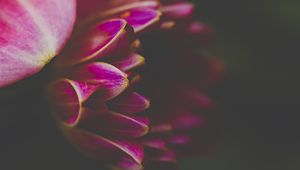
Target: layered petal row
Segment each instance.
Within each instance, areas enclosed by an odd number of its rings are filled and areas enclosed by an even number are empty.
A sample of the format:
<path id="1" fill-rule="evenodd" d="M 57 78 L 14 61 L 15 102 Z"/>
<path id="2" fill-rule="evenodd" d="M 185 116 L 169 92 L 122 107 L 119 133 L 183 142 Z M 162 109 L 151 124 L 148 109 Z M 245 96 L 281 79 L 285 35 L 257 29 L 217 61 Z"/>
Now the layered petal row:
<path id="1" fill-rule="evenodd" d="M 175 169 L 177 160 L 185 157 L 206 153 L 212 148 L 217 135 L 209 114 L 217 105 L 203 92 L 216 83 L 221 77 L 223 69 L 222 63 L 210 55 L 200 50 L 211 44 L 214 35 L 211 27 L 194 19 L 195 6 L 187 1 L 151 0 L 104 1 L 100 0 L 78 0 L 78 18 L 71 40 L 54 63 L 56 78 L 50 87 L 54 115 L 65 136 L 82 152 L 86 155 L 101 162 L 114 169 L 131 170 L 156 169 L 160 170 Z M 146 63 L 146 67 L 141 67 Z"/>

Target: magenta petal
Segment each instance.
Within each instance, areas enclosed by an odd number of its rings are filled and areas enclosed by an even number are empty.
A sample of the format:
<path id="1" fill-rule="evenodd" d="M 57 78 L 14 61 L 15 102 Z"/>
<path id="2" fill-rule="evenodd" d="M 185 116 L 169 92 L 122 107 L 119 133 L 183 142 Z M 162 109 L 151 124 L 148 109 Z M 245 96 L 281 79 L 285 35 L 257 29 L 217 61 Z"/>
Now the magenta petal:
<path id="1" fill-rule="evenodd" d="M 182 95 L 183 95 L 184 100 L 188 103 L 185 103 L 194 107 L 206 109 L 210 109 L 214 107 L 215 107 L 216 103 L 215 105 L 214 101 L 207 96 L 203 94 L 199 94 L 199 92 L 191 90 L 184 91 Z"/>
<path id="2" fill-rule="evenodd" d="M 11 0 L 0 0 L 1 11 L 0 16 L 0 87 L 8 85 L 34 74 L 41 70 L 54 56 L 58 54 L 67 40 L 72 30 L 75 19 L 76 0 L 21 0 L 17 1 Z"/>
<path id="3" fill-rule="evenodd" d="M 143 146 L 140 144 L 135 143 L 130 141 L 124 140 L 114 140 L 114 141 L 122 150 L 123 151 L 133 158 L 133 160 L 139 164 L 141 164 L 143 160 L 144 156 L 144 153 Z"/>
<path id="4" fill-rule="evenodd" d="M 64 123 L 69 126 L 75 126 L 81 123 L 87 119 L 90 119 L 94 117 L 99 116 L 91 112 L 87 109 L 83 107 L 83 103 L 87 101 L 89 97 L 94 93 L 98 86 L 92 86 L 88 84 L 67 79 L 59 79 L 50 85 L 49 92 L 53 106 L 53 110 L 56 118 Z M 106 104 L 98 102 L 96 107 L 102 107 L 97 112 L 103 112 L 107 110 Z"/>
<path id="5" fill-rule="evenodd" d="M 162 9 L 163 15 L 165 19 L 170 20 L 174 20 L 185 19 L 185 20 L 193 14 L 195 8 L 194 4 L 187 2 L 179 2 L 181 3 L 176 3 L 168 5 L 164 5 Z"/>
<path id="6" fill-rule="evenodd" d="M 190 138 L 189 136 L 185 135 L 174 135 L 176 136 L 172 136 L 168 141 L 170 144 L 177 145 L 184 145 L 189 143 L 191 139 Z"/>
<path id="7" fill-rule="evenodd" d="M 165 124 L 152 125 L 151 128 L 151 133 L 164 133 L 172 131 L 173 129 L 172 125 L 170 124 L 165 123 Z"/>
<path id="8" fill-rule="evenodd" d="M 144 153 L 142 145 L 131 141 L 123 140 L 118 140 L 110 139 L 91 133 L 87 131 L 76 128 L 70 128 L 62 125 L 62 129 L 64 133 L 68 138 L 77 148 L 88 156 L 92 158 L 97 159 L 110 163 L 115 163 L 123 161 L 126 159 L 128 160 L 131 159 L 137 164 L 141 165 L 144 157 Z"/>
<path id="9" fill-rule="evenodd" d="M 151 158 L 152 161 L 170 162 L 174 162 L 172 163 L 176 162 L 176 156 L 174 152 L 170 150 L 163 150 L 165 151 L 158 152 L 152 157 Z"/>
<path id="10" fill-rule="evenodd" d="M 90 28 L 86 30 L 82 30 L 78 31 L 78 35 L 73 39 L 71 44 L 69 44 L 64 52 L 57 60 L 56 65 L 63 67 L 81 63 L 86 62 L 91 60 L 94 61 L 100 58 L 110 56 L 114 56 L 123 55 L 129 51 L 131 43 L 133 42 L 135 38 L 133 30 L 127 23 L 124 19 L 111 19 L 96 24 Z"/>
<path id="11" fill-rule="evenodd" d="M 132 9 L 120 14 L 119 16 L 124 19 L 133 27 L 135 32 L 137 33 L 143 31 L 147 28 L 158 22 L 161 15 L 161 13 L 157 10 L 149 8 L 135 8 L 137 9 Z"/>
<path id="12" fill-rule="evenodd" d="M 104 16 L 109 16 L 131 9 L 140 7 L 144 7 L 156 9 L 160 6 L 158 2 L 155 0 L 126 0 L 122 1 L 122 0 L 118 1 L 114 1 L 94 0 L 79 0 L 78 3 L 78 16 L 81 20 L 84 19 L 88 18 L 90 20 L 102 18 Z"/>
<path id="13" fill-rule="evenodd" d="M 111 63 L 118 68 L 123 71 L 128 71 L 139 66 L 143 65 L 145 63 L 145 59 L 141 55 L 134 53 L 133 53 L 129 55 L 128 56 L 121 59 L 119 59 L 116 61 L 112 61 Z"/>
<path id="14" fill-rule="evenodd" d="M 173 120 L 172 125 L 174 128 L 175 129 L 182 130 L 186 130 L 198 128 L 203 126 L 205 123 L 204 119 L 199 116 L 195 114 L 186 113 L 182 113 L 184 114 L 179 115 Z"/>
<path id="15" fill-rule="evenodd" d="M 50 93 L 52 104 L 53 102 L 55 115 L 61 121 L 67 124 L 75 124 L 78 120 L 79 115 L 82 109 L 82 104 L 85 99 L 85 95 L 83 90 L 82 92 L 77 83 L 71 80 L 65 79 L 60 79 L 62 80 L 58 80 L 51 85 L 49 95 Z"/>
<path id="16" fill-rule="evenodd" d="M 143 144 L 146 146 L 150 148 L 164 150 L 166 149 L 166 144 L 164 140 L 156 138 L 147 138 L 149 139 L 145 138 L 147 139 L 143 139 Z"/>
<path id="17" fill-rule="evenodd" d="M 76 68 L 70 71 L 69 78 L 77 81 L 84 82 L 90 86 L 97 86 L 97 96 L 100 97 L 99 100 L 108 100 L 118 95 L 119 94 L 127 87 L 128 83 L 127 75 L 115 67 L 109 64 L 101 62 L 93 62 L 95 63 L 86 64 L 82 66 Z"/>
<path id="18" fill-rule="evenodd" d="M 143 111 L 148 108 L 150 107 L 150 102 L 146 98 L 139 94 L 135 92 L 133 92 L 129 94 L 126 94 L 117 98 L 113 101 L 112 102 L 112 107 L 116 110 L 123 113 L 135 113 Z"/>
<path id="19" fill-rule="evenodd" d="M 119 162 L 115 165 L 111 166 L 113 167 L 112 169 L 128 170 L 142 170 L 144 169 L 143 165 L 139 164 L 133 160 L 131 159 L 127 159 L 125 158 Z"/>
<path id="20" fill-rule="evenodd" d="M 129 116 L 114 112 L 110 112 L 105 114 L 101 117 L 102 121 L 100 120 L 99 126 L 98 130 L 103 130 L 104 132 L 108 132 L 115 135 L 120 136 L 135 137 L 139 137 L 144 135 L 148 132 L 149 128 L 149 126 L 148 128 L 149 123 L 148 119 L 144 118 L 145 117 Z"/>

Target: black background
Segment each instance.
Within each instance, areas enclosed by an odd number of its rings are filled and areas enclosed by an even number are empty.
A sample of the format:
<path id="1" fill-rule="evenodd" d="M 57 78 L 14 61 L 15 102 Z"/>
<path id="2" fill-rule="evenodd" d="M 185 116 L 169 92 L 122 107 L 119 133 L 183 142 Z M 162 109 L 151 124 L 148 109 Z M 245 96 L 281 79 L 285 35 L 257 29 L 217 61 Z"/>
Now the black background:
<path id="1" fill-rule="evenodd" d="M 296 170 L 300 168 L 300 149 L 299 98 L 300 92 L 299 88 L 300 82 L 299 76 L 300 66 L 299 62 L 300 18 L 300 1 L 260 0 L 247 1 L 243 0 L 210 0 L 208 1 L 195 1 L 199 9 L 198 15 L 200 19 L 212 25 L 216 31 L 216 39 L 213 51 L 224 60 L 226 68 L 226 75 L 224 80 L 217 90 L 212 92 L 223 107 L 223 111 L 219 116 L 220 127 L 222 135 L 222 139 L 215 153 L 210 156 L 196 159 L 191 162 L 186 161 L 182 169 L 197 170 L 201 169 L 212 170 L 254 170 L 278 170 Z"/>

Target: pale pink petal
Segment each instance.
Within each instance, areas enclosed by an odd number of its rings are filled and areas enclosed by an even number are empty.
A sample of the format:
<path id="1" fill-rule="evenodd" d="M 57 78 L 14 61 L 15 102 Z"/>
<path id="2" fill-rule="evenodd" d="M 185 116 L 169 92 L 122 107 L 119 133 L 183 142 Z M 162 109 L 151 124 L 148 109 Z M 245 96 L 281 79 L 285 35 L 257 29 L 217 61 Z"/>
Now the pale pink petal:
<path id="1" fill-rule="evenodd" d="M 1 11 L 0 12 L 0 87 L 8 85 L 39 72 L 54 56 L 58 54 L 67 40 L 72 30 L 75 19 L 76 0 L 0 0 Z"/>

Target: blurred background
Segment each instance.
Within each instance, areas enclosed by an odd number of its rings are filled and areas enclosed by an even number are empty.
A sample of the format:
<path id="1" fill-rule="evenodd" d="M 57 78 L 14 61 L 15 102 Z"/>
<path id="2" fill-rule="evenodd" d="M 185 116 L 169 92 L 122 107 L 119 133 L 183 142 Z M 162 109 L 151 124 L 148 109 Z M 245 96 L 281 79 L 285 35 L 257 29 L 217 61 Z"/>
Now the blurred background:
<path id="1" fill-rule="evenodd" d="M 216 151 L 209 156 L 195 159 L 183 163 L 182 169 L 197 170 L 201 169 L 210 170 L 280 170 L 300 170 L 300 135 L 299 110 L 300 82 L 299 76 L 300 70 L 299 58 L 300 24 L 300 1 L 294 0 L 254 0 L 250 1 L 242 0 L 216 0 L 200 1 L 194 0 L 199 9 L 198 15 L 201 20 L 211 24 L 215 29 L 217 35 L 212 52 L 223 59 L 226 67 L 226 75 L 222 84 L 217 89 L 212 89 L 211 93 L 223 107 L 223 111 L 218 115 L 221 132 L 221 140 Z"/>
<path id="2" fill-rule="evenodd" d="M 181 170 L 272 170 L 300 170 L 300 128 L 299 117 L 300 111 L 299 107 L 300 85 L 299 75 L 300 71 L 299 57 L 300 25 L 300 1 L 294 0 L 254 0 L 250 1 L 244 0 L 194 0 L 198 8 L 198 16 L 201 21 L 208 23 L 215 28 L 216 38 L 214 46 L 210 49 L 211 53 L 222 58 L 226 67 L 225 76 L 221 84 L 209 92 L 217 101 L 222 109 L 217 115 L 221 138 L 215 151 L 209 155 L 180 162 Z M 0 138 L 0 169 L 26 169 L 35 170 L 39 169 L 48 170 L 59 169 L 74 170 L 86 170 L 103 169 L 93 161 L 86 159 L 69 145 L 60 134 L 53 123 L 50 114 L 39 111 L 34 108 L 27 108 L 26 101 L 23 108 L 33 111 L 25 115 L 21 113 L 8 115 L 2 110 L 3 114 L 0 127 L 2 136 Z M 42 109 L 44 101 L 36 102 Z M 23 122 L 35 123 L 29 125 Z M 10 107 L 14 107 L 12 103 Z"/>

